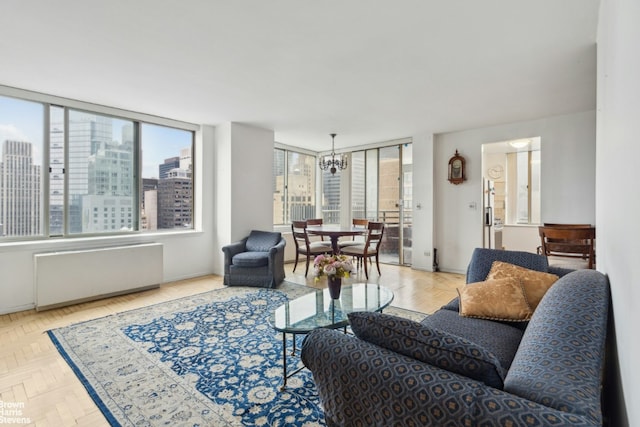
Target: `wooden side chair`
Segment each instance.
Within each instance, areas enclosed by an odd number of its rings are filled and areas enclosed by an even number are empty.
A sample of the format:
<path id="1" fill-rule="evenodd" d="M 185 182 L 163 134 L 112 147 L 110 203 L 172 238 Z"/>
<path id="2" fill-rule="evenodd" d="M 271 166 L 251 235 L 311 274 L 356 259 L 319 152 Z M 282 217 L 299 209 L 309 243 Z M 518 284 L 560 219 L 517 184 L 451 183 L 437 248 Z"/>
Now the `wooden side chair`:
<path id="1" fill-rule="evenodd" d="M 342 248 L 349 246 L 354 246 L 363 244 L 364 240 L 363 236 L 358 236 L 354 235 L 351 240 L 345 240 L 339 242 L 339 247 Z M 352 224 L 353 228 L 360 228 L 367 231 L 369 221 L 368 219 L 352 218 Z"/>
<path id="2" fill-rule="evenodd" d="M 364 265 L 365 276 L 368 280 L 368 272 L 366 259 L 369 259 L 375 256 L 378 274 L 381 275 L 379 264 L 379 252 L 384 232 L 384 222 L 369 222 L 367 228 L 368 229 L 367 238 L 364 244 L 349 246 L 345 247 L 341 250 L 341 254 L 353 256 L 358 258 L 358 265 Z"/>
<path id="3" fill-rule="evenodd" d="M 573 224 L 566 226 L 556 225 L 539 227 L 539 233 L 541 240 L 542 254 L 547 257 L 561 257 L 579 259 L 586 261 L 589 269 L 595 268 L 595 227 L 588 226 L 580 224 Z"/>
<path id="4" fill-rule="evenodd" d="M 305 277 L 307 276 L 310 262 L 310 259 L 322 254 L 328 253 L 332 253 L 331 245 L 327 242 L 311 242 L 306 230 L 307 226 L 307 221 L 292 221 L 292 233 L 296 249 L 296 257 L 293 272 L 296 270 L 299 258 L 302 255 L 306 257 L 306 262 Z"/>
<path id="5" fill-rule="evenodd" d="M 319 226 L 323 225 L 323 219 L 321 218 L 314 218 L 312 219 L 306 219 L 307 226 Z M 326 241 L 325 240 L 324 236 L 313 236 L 311 239 L 312 243 L 319 240 L 324 241 Z M 316 239 L 312 238 L 314 237 L 318 239 Z"/>

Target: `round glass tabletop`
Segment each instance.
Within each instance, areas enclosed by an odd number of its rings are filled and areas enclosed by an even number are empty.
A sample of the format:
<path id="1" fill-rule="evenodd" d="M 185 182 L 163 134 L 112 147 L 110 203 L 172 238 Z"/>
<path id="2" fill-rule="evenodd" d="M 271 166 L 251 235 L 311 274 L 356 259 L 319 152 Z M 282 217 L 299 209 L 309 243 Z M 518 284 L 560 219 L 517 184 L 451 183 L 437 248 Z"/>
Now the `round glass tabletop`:
<path id="1" fill-rule="evenodd" d="M 350 285 L 343 285 L 339 299 L 333 300 L 329 295 L 328 289 L 320 289 L 287 302 L 276 309 L 269 317 L 269 322 L 275 330 L 287 333 L 306 333 L 318 328 L 339 328 L 348 325 L 348 313 L 359 311 L 381 311 L 391 303 L 394 297 L 393 292 L 387 288 L 376 284 L 359 283 Z"/>

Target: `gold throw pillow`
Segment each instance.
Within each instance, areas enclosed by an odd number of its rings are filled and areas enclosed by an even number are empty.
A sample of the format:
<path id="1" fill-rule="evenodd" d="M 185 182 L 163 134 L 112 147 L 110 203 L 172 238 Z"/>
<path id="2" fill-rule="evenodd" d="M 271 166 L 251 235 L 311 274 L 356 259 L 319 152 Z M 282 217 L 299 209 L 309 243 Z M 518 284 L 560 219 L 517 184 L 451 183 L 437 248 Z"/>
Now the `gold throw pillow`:
<path id="1" fill-rule="evenodd" d="M 528 302 L 534 311 L 544 295 L 551 286 L 558 280 L 559 276 L 549 273 L 536 271 L 515 265 L 500 261 L 494 261 L 488 274 L 486 280 L 502 279 L 507 278 L 515 278 L 521 280 Z"/>
<path id="2" fill-rule="evenodd" d="M 463 288 L 458 290 L 460 301 L 460 315 L 466 317 L 482 318 L 483 319 L 507 321 L 526 321 L 530 319 L 533 311 L 527 301 L 523 287 L 519 279 L 512 278 L 490 280 L 468 284 Z"/>

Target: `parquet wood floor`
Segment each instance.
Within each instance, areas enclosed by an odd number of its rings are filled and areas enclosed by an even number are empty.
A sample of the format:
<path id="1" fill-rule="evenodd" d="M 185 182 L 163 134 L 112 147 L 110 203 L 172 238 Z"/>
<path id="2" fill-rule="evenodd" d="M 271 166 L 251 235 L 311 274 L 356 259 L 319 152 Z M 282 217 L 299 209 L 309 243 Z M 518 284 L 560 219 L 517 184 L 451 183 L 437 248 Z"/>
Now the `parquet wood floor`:
<path id="1" fill-rule="evenodd" d="M 162 285 L 157 289 L 80 304 L 43 312 L 31 310 L 0 316 L 0 400 L 5 407 L 5 417 L 8 417 L 7 404 L 17 404 L 10 416 L 30 420 L 29 424 L 41 427 L 82 426 L 92 427 L 107 426 L 107 422 L 71 369 L 59 354 L 46 334 L 47 330 L 214 289 L 223 287 L 221 276 L 207 276 Z M 422 272 L 405 267 L 381 265 L 382 275 L 378 276 L 376 271 L 370 274 L 369 283 L 379 283 L 392 289 L 395 295 L 392 305 L 421 312 L 431 313 L 456 296 L 456 288 L 464 285 L 464 276 L 458 274 Z M 304 263 L 300 262 L 294 274 L 292 263 L 285 266 L 287 280 L 316 287 L 326 286 L 326 280 L 315 282 L 311 273 L 304 278 Z M 358 273 L 350 279 L 352 283 L 364 282 L 364 274 Z"/>

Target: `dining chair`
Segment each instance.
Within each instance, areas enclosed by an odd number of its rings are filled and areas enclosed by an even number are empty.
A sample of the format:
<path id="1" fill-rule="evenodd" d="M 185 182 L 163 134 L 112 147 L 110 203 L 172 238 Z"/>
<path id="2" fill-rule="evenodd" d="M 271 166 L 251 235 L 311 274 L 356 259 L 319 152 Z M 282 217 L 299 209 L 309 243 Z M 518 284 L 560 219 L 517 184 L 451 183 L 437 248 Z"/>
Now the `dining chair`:
<path id="1" fill-rule="evenodd" d="M 321 218 L 313 218 L 311 219 L 306 219 L 307 226 L 319 226 L 323 225 L 323 219 Z M 311 238 L 312 243 L 315 241 L 319 240 L 323 241 L 325 240 L 324 236 L 320 236 L 319 239 L 315 239 Z M 318 236 L 313 236 L 316 237 Z"/>
<path id="2" fill-rule="evenodd" d="M 364 266 L 365 276 L 368 280 L 368 272 L 366 259 L 369 259 L 375 257 L 378 274 L 381 275 L 379 264 L 379 253 L 384 231 L 384 222 L 369 222 L 367 228 L 367 237 L 365 243 L 357 245 L 344 247 L 340 252 L 345 255 L 350 255 L 358 258 L 358 265 L 362 264 Z"/>
<path id="3" fill-rule="evenodd" d="M 328 253 L 332 253 L 331 245 L 327 242 L 311 242 L 307 233 L 307 221 L 293 221 L 291 226 L 292 228 L 292 233 L 296 249 L 296 257 L 293 272 L 295 272 L 300 255 L 306 256 L 306 263 L 305 276 L 307 278 L 310 261 L 310 259 L 322 254 Z"/>
<path id="4" fill-rule="evenodd" d="M 354 235 L 351 240 L 345 240 L 339 242 L 339 247 L 342 248 L 350 246 L 360 245 L 364 243 L 364 236 L 360 236 Z M 366 231 L 368 226 L 369 221 L 368 219 L 356 218 L 352 218 L 352 224 L 353 228 L 360 228 Z"/>
<path id="5" fill-rule="evenodd" d="M 549 226 L 539 226 L 539 234 L 541 239 L 542 255 L 549 257 L 561 257 L 579 259 L 586 261 L 589 269 L 595 268 L 595 227 L 588 226 L 580 224 L 571 224 L 567 226 L 555 225 Z"/>
<path id="6" fill-rule="evenodd" d="M 542 224 L 545 227 L 568 228 L 590 228 L 592 224 L 578 223 L 546 223 L 546 222 Z M 542 255 L 544 255 L 543 248 L 542 244 L 541 245 L 537 247 L 537 254 Z"/>

